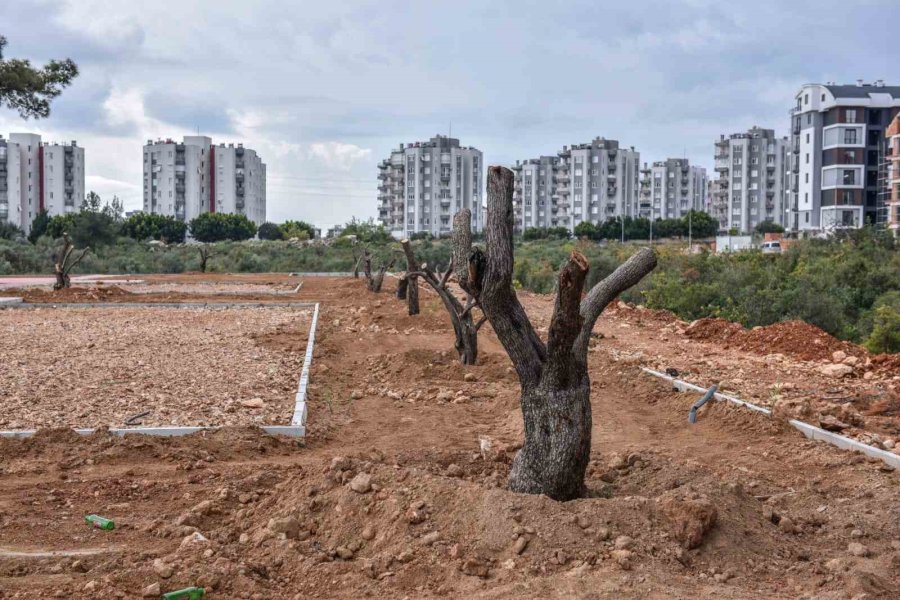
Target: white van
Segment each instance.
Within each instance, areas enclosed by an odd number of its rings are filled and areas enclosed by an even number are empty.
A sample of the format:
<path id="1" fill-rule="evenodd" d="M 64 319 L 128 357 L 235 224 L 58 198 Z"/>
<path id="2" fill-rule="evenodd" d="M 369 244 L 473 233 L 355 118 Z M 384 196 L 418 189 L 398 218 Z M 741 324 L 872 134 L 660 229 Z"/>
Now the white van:
<path id="1" fill-rule="evenodd" d="M 781 253 L 782 252 L 780 241 L 765 241 L 762 246 L 762 252 L 767 254 L 772 253 Z"/>

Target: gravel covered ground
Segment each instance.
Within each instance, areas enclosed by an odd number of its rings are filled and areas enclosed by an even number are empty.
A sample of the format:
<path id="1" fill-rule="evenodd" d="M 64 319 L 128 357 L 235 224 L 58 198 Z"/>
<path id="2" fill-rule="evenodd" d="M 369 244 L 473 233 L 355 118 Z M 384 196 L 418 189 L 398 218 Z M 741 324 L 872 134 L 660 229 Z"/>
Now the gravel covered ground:
<path id="1" fill-rule="evenodd" d="M 89 427 L 121 427 L 129 416 L 148 410 L 153 411 L 142 420 L 144 426 L 189 425 L 287 424 L 290 420 L 311 316 L 309 309 L 287 308 L 219 309 L 123 308 L 0 310 L 0 429 L 72 426 Z M 278 344 L 278 338 L 291 333 L 295 344 Z"/>

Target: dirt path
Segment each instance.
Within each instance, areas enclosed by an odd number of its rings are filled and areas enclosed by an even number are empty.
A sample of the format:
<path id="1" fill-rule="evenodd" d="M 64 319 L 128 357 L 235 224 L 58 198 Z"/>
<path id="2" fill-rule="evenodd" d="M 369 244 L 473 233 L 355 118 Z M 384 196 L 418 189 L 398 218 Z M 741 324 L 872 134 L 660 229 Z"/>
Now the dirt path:
<path id="1" fill-rule="evenodd" d="M 602 341 L 590 354 L 595 437 L 586 498 L 562 504 L 538 497 L 510 494 L 502 489 L 510 459 L 522 436 L 515 377 L 489 326 L 481 337 L 479 365 L 464 368 L 455 361 L 449 325 L 436 301 L 426 295 L 421 316 L 409 318 L 396 298 L 365 293 L 363 281 L 307 279 L 299 297 L 323 302 L 310 387 L 310 436 L 302 445 L 240 428 L 181 439 L 78 437 L 65 432 L 48 432 L 33 440 L 0 442 L 0 566 L 0 598 L 140 597 L 141 590 L 157 581 L 163 591 L 191 585 L 207 585 L 210 598 L 670 598 L 895 598 L 900 584 L 900 478 L 877 463 L 806 440 L 795 431 L 747 411 L 716 403 L 703 409 L 696 425 L 687 424 L 687 410 L 697 396 L 671 391 L 612 353 L 626 351 L 624 338 Z M 88 529 L 81 518 L 90 512 L 116 518 L 116 531 Z M 59 558 L 32 554 L 56 551 L 82 551 L 114 545 L 124 551 Z M 529 311 L 538 316 L 548 299 L 529 298 Z M 358 494 L 348 484 L 362 478 L 375 487 Z M 701 525 L 712 509 L 717 516 L 711 529 Z M 600 329 L 608 332 L 615 322 L 602 318 Z"/>

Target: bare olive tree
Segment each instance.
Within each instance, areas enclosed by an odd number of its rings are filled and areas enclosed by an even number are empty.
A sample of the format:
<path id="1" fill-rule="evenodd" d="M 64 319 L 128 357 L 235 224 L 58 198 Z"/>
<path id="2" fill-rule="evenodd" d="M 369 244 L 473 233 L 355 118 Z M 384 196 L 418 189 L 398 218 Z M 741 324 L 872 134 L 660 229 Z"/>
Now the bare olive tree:
<path id="1" fill-rule="evenodd" d="M 485 228 L 486 252 L 469 251 L 467 269 L 459 281 L 480 306 L 514 365 L 521 385 L 521 402 L 525 431 L 524 445 L 514 459 L 508 482 L 510 490 L 524 493 L 543 494 L 558 500 L 573 499 L 583 494 L 585 473 L 590 454 L 592 420 L 587 355 L 590 336 L 595 323 L 605 307 L 621 293 L 637 283 L 657 266 L 653 250 L 641 249 L 582 297 L 589 264 L 584 255 L 574 250 L 559 273 L 557 293 L 546 344 L 539 337 L 519 301 L 512 284 L 513 260 L 513 172 L 503 167 L 492 166 L 488 175 L 487 219 Z"/>
<path id="2" fill-rule="evenodd" d="M 198 248 L 200 259 L 200 264 L 199 264 L 201 273 L 206 273 L 208 264 L 208 260 L 215 255 L 208 245 L 202 243 Z"/>
<path id="3" fill-rule="evenodd" d="M 405 274 L 405 278 L 419 277 L 437 293 L 450 316 L 455 335 L 455 348 L 462 363 L 468 365 L 475 364 L 478 353 L 477 333 L 488 319 L 483 315 L 476 321 L 472 311 L 477 305 L 475 298 L 469 293 L 464 284 L 465 280 L 468 276 L 468 256 L 472 252 L 471 235 L 471 213 L 467 208 L 454 215 L 452 238 L 453 258 L 444 273 L 436 272 L 427 264 L 422 264 L 414 271 L 410 270 Z M 448 285 L 454 273 L 461 288 L 467 293 L 465 305 Z M 403 250 L 407 256 L 408 266 L 417 264 L 410 248 L 407 242 Z"/>
<path id="4" fill-rule="evenodd" d="M 58 250 L 54 258 L 54 274 L 56 278 L 53 289 L 57 291 L 71 286 L 70 277 L 71 270 L 83 259 L 90 249 L 86 246 L 76 257 L 74 245 L 71 241 L 68 233 L 63 233 L 62 237 L 63 241 L 62 245 Z"/>
<path id="5" fill-rule="evenodd" d="M 366 247 L 363 254 L 363 261 L 364 273 L 366 280 L 368 290 L 376 293 L 380 292 L 383 284 L 385 274 L 387 270 L 393 267 L 394 263 L 393 257 L 390 261 L 383 261 L 380 267 L 373 274 L 372 267 L 372 255 Z"/>
<path id="6" fill-rule="evenodd" d="M 405 239 L 401 241 L 401 247 L 407 263 L 407 269 L 406 274 L 399 279 L 397 291 L 398 299 L 407 299 L 408 315 L 411 317 L 420 313 L 417 275 L 413 274 L 417 271 L 417 266 L 415 263 L 415 257 L 409 240 Z"/>

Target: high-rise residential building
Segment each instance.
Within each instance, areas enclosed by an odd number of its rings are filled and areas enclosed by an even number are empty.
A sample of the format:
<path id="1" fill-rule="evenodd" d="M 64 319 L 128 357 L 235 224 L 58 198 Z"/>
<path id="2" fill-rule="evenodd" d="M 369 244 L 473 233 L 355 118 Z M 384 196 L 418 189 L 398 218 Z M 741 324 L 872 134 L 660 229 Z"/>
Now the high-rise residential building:
<path id="1" fill-rule="evenodd" d="M 28 232 L 34 219 L 41 210 L 46 210 L 50 216 L 54 216 L 77 211 L 85 196 L 84 150 L 74 140 L 69 144 L 42 142 L 40 134 L 12 133 L 7 140 L 0 137 L 0 220 L 11 223 Z"/>
<path id="2" fill-rule="evenodd" d="M 532 227 L 565 227 L 572 231 L 580 223 L 585 221 L 597 224 L 619 216 L 638 216 L 639 153 L 633 148 L 621 148 L 618 141 L 598 137 L 589 143 L 566 146 L 555 156 L 544 156 L 517 162 L 513 169 L 515 175 L 514 198 L 515 228 L 520 232 Z"/>
<path id="3" fill-rule="evenodd" d="M 881 80 L 867 85 L 860 80 L 855 85 L 805 84 L 795 96 L 796 104 L 791 111 L 790 190 L 786 208 L 786 227 L 795 231 L 827 231 L 837 228 L 857 228 L 877 219 L 879 155 L 883 150 L 885 128 L 900 111 L 900 87 L 885 86 Z"/>
<path id="4" fill-rule="evenodd" d="M 785 188 L 787 138 L 778 138 L 773 130 L 754 127 L 744 133 L 738 133 L 727 136 L 723 135 L 715 143 L 715 167 L 718 177 L 714 182 L 714 190 L 711 201 L 711 214 L 718 218 L 722 229 L 736 229 L 742 233 L 750 233 L 760 222 L 768 221 L 783 225 Z"/>
<path id="5" fill-rule="evenodd" d="M 886 130 L 884 148 L 881 161 L 879 198 L 878 203 L 877 224 L 893 232 L 895 236 L 900 236 L 900 115 L 896 115 Z"/>
<path id="6" fill-rule="evenodd" d="M 650 190 L 642 195 L 642 203 L 646 205 L 646 199 L 649 194 L 650 204 L 649 209 L 653 219 L 675 219 L 680 218 L 691 210 L 707 211 L 708 181 L 705 168 L 691 165 L 687 158 L 671 158 L 664 161 L 658 161 L 649 166 L 645 163 L 642 173 L 642 189 Z"/>
<path id="7" fill-rule="evenodd" d="M 147 142 L 143 149 L 143 188 L 144 212 L 173 216 L 186 222 L 206 212 L 217 212 L 242 214 L 258 225 L 266 221 L 266 166 L 256 152 L 239 144 L 213 144 L 211 138 L 204 136 L 185 136 L 181 143 L 168 139 Z"/>
<path id="8" fill-rule="evenodd" d="M 426 232 L 436 236 L 447 235 L 451 233 L 453 214 L 465 208 L 471 209 L 473 231 L 481 231 L 483 224 L 483 153 L 475 148 L 461 146 L 458 139 L 437 135 L 428 141 L 402 145 L 378 165 L 378 188 L 379 220 L 396 238 L 403 238 L 415 233 Z"/>

